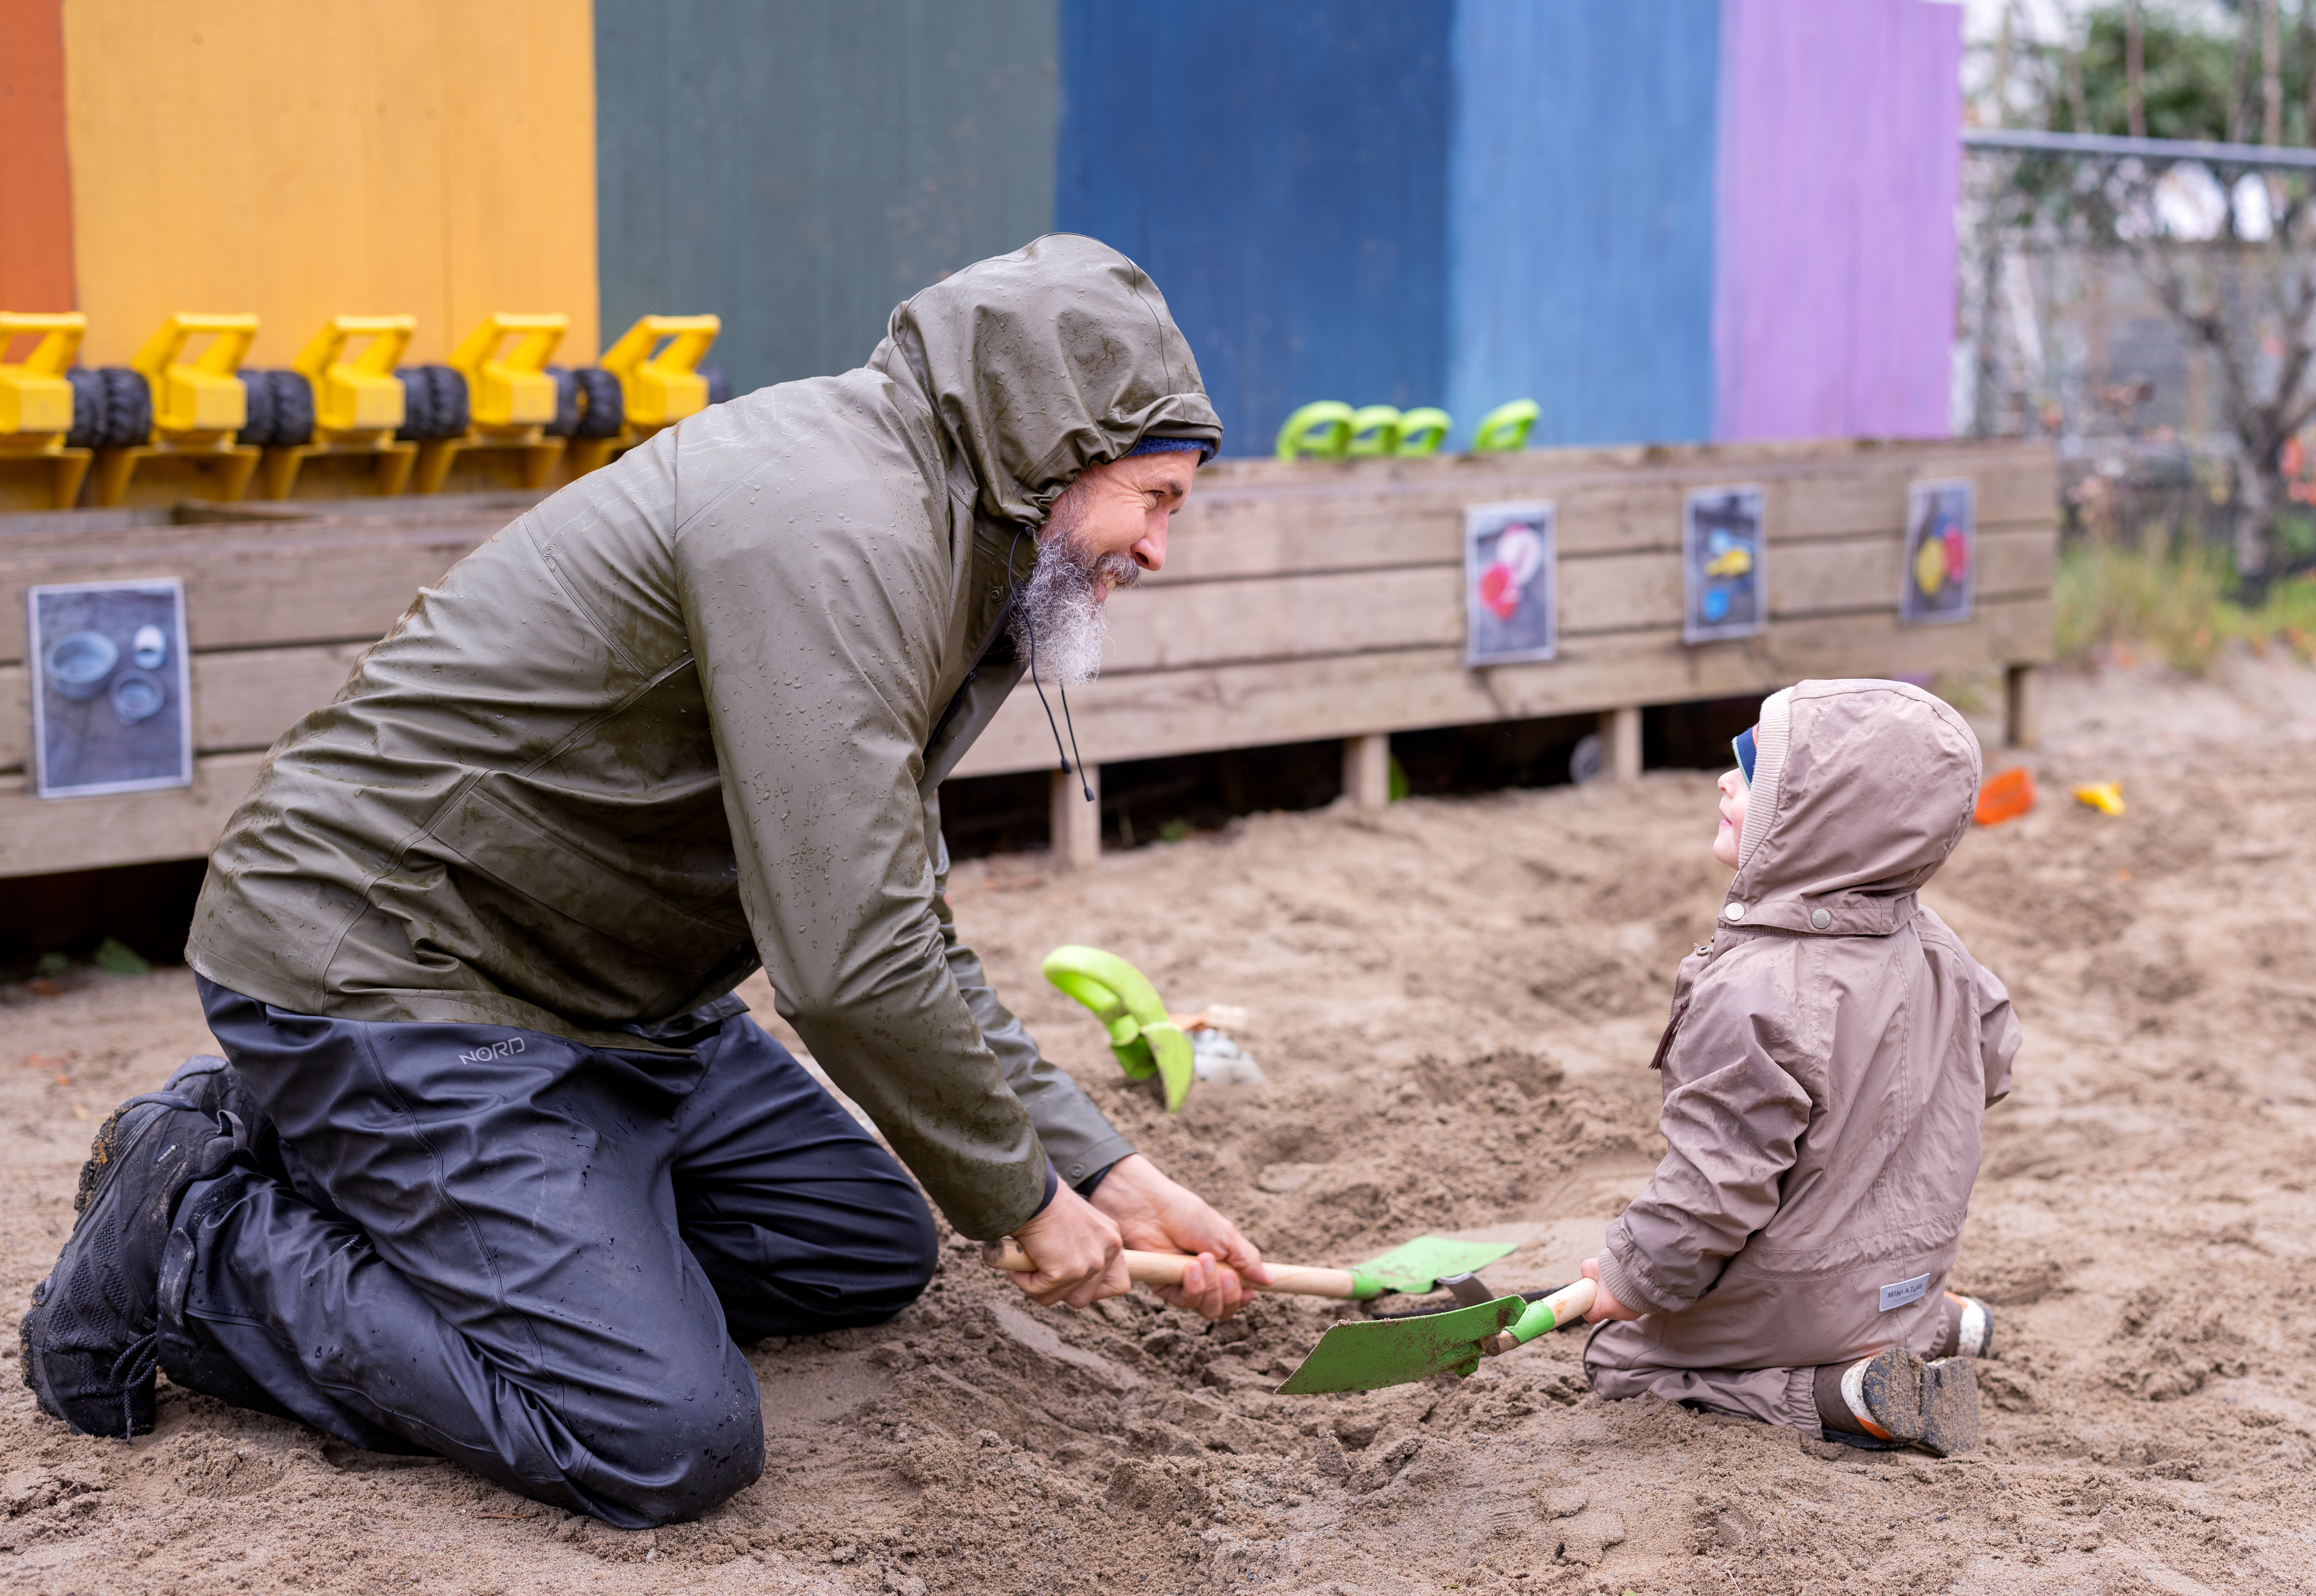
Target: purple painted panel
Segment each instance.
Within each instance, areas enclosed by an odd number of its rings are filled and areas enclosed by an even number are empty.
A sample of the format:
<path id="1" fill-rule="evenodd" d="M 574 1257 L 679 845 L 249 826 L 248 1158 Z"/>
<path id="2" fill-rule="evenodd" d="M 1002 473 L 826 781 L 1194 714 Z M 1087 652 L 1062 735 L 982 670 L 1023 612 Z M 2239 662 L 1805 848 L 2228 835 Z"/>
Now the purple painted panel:
<path id="1" fill-rule="evenodd" d="M 1732 440 L 1848 436 L 1944 436 L 1947 432 L 1959 170 L 1961 7 L 1928 0 L 1723 0 L 1715 303 L 1715 438 Z"/>

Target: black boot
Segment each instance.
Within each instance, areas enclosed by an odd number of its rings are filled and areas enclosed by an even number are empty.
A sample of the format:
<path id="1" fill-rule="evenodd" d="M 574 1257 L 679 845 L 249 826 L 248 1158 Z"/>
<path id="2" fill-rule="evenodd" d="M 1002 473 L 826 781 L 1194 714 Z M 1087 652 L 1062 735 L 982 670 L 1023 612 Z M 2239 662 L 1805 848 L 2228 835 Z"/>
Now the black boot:
<path id="1" fill-rule="evenodd" d="M 129 1099 L 100 1128 L 76 1195 L 76 1223 L 49 1275 L 34 1289 L 31 1306 L 20 1325 L 24 1377 L 43 1411 L 84 1433 L 132 1436 L 153 1428 L 159 1270 L 174 1209 L 188 1186 L 221 1168 L 238 1146 L 238 1126 L 229 1116 L 204 1107 L 212 1096 L 222 1101 L 230 1080 L 197 1058 L 180 1069 L 163 1091 Z"/>

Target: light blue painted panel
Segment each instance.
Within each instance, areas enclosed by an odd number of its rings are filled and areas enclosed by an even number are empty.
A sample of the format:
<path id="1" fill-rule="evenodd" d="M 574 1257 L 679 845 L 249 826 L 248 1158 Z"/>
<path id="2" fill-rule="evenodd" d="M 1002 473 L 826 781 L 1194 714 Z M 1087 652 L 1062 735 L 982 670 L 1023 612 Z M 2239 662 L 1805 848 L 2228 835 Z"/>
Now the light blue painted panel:
<path id="1" fill-rule="evenodd" d="M 1712 435 L 1715 391 L 1712 325 L 1719 0 L 1620 0 L 1617 4 L 1461 0 L 1454 25 L 1456 111 L 1448 216 L 1452 354 L 1448 388 L 1460 446 L 1484 411 L 1510 398 L 1533 397 L 1541 407 L 1532 445 L 1702 440 Z"/>
<path id="2" fill-rule="evenodd" d="M 1014 248 L 1051 228 L 1056 97 L 1055 0 L 594 0 L 601 321 L 607 343 L 642 313 L 717 312 L 726 326 L 714 352 L 738 390 L 857 367 L 877 344 L 894 305 L 950 271 Z"/>
<path id="3" fill-rule="evenodd" d="M 1149 270 L 1190 342 L 1225 428 L 1226 453 L 1263 454 L 1291 409 L 1314 398 L 1407 406 L 1440 403 L 1447 376 L 1447 147 L 1450 122 L 1448 49 L 1453 0 L 1353 6 L 1302 0 L 1198 0 L 1187 6 L 1062 0 L 1060 22 L 1063 97 L 1056 197 L 1056 226 L 1103 238 Z"/>

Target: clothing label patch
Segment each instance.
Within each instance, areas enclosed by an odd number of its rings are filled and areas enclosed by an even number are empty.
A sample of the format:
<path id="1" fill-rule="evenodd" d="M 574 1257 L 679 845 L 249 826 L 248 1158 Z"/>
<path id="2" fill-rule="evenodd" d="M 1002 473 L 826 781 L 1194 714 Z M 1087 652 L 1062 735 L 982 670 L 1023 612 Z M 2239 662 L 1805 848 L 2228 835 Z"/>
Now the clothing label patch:
<path id="1" fill-rule="evenodd" d="M 1931 1277 L 1926 1274 L 1903 1281 L 1882 1286 L 1879 1290 L 1879 1311 L 1885 1312 L 1918 1302 L 1927 1295 Z"/>

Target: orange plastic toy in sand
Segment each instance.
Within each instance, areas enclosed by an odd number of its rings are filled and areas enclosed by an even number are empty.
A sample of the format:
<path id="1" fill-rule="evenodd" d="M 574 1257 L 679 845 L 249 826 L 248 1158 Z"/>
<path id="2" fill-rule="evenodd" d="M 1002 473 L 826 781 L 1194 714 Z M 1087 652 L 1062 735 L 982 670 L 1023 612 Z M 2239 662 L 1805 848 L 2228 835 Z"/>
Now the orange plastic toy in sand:
<path id="1" fill-rule="evenodd" d="M 2005 769 L 1983 781 L 1973 813 L 1973 820 L 1979 825 L 1994 826 L 2028 813 L 2035 803 L 2035 786 L 2030 771 L 2022 766 Z"/>

